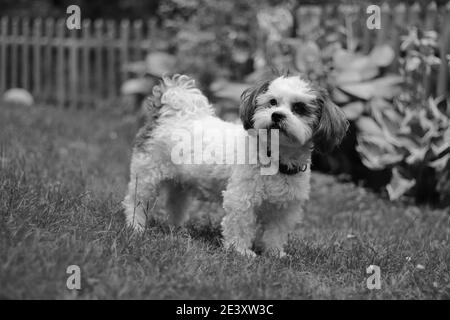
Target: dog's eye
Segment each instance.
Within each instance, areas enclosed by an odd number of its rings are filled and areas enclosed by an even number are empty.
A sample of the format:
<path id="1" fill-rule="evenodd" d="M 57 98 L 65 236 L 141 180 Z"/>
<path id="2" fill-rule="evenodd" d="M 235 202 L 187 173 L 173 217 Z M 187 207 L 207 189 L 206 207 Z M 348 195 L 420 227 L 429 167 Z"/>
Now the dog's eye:
<path id="1" fill-rule="evenodd" d="M 292 106 L 293 111 L 298 114 L 301 115 L 305 114 L 307 110 L 305 103 L 301 102 L 295 102 L 297 103 L 293 103 Z"/>
<path id="2" fill-rule="evenodd" d="M 272 106 L 276 106 L 277 104 L 277 100 L 275 99 L 271 99 L 269 102 L 270 105 Z"/>

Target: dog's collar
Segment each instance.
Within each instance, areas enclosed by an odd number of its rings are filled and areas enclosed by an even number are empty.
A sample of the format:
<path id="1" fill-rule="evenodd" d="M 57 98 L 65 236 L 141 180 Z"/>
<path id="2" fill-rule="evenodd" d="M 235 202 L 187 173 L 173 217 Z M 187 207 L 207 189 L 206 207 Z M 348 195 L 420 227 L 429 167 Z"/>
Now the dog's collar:
<path id="1" fill-rule="evenodd" d="M 289 166 L 285 164 L 281 163 L 279 165 L 279 172 L 283 174 L 290 175 L 294 175 L 300 172 L 304 172 L 307 170 L 308 166 L 308 164 L 306 164 L 295 166 Z"/>

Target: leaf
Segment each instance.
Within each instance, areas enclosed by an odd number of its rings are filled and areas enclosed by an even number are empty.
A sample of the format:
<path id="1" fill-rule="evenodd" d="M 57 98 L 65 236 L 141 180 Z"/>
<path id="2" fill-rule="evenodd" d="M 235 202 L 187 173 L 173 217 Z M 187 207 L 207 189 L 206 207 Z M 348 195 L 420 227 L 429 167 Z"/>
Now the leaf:
<path id="1" fill-rule="evenodd" d="M 379 67 L 386 67 L 390 65 L 393 61 L 395 57 L 395 53 L 391 46 L 385 44 L 383 45 L 378 45 L 374 47 L 370 53 L 370 59 L 373 64 Z"/>
<path id="2" fill-rule="evenodd" d="M 354 54 L 343 49 L 338 49 L 333 55 L 333 64 L 336 69 L 340 70 L 344 70 L 348 68 L 348 67 L 351 63 L 357 56 Z"/>
<path id="3" fill-rule="evenodd" d="M 437 156 L 441 155 L 444 151 L 449 150 L 450 150 L 450 140 L 445 141 L 445 137 L 444 140 L 439 141 L 431 144 L 431 149 L 433 153 L 433 155 Z"/>
<path id="4" fill-rule="evenodd" d="M 392 177 L 390 182 L 386 187 L 389 197 L 390 200 L 395 200 L 399 199 L 399 198 L 413 187 L 416 183 L 415 179 L 410 180 L 403 177 L 399 172 L 397 168 L 393 168 L 392 173 Z"/>
<path id="5" fill-rule="evenodd" d="M 165 75 L 170 74 L 175 72 L 176 59 L 175 56 L 168 54 L 164 52 L 154 52 L 149 54 L 148 54 L 146 58 L 147 72 L 157 77 L 161 77 Z"/>
<path id="6" fill-rule="evenodd" d="M 361 130 L 361 135 L 376 136 L 384 137 L 383 132 L 380 126 L 370 117 L 362 117 L 357 120 L 356 125 L 360 132 Z"/>
<path id="7" fill-rule="evenodd" d="M 423 162 L 424 159 L 426 154 L 429 149 L 427 145 L 426 147 L 421 148 L 417 148 L 409 149 L 410 154 L 405 160 L 407 164 L 412 165 L 416 164 L 417 163 Z"/>
<path id="8" fill-rule="evenodd" d="M 145 75 L 147 71 L 147 65 L 145 61 L 136 61 L 138 62 L 134 62 L 128 63 L 123 66 L 123 71 L 133 73 L 141 77 Z"/>
<path id="9" fill-rule="evenodd" d="M 397 95 L 401 92 L 400 87 L 402 80 L 401 76 L 391 75 L 390 75 L 370 81 L 359 83 L 350 84 L 346 84 L 339 86 L 342 91 L 363 100 L 369 100 L 376 97 L 379 97 L 387 99 L 391 99 Z"/>
<path id="10" fill-rule="evenodd" d="M 438 172 L 442 172 L 446 167 L 449 162 L 450 157 L 450 153 L 448 153 L 442 157 L 431 162 L 427 165 L 433 168 Z"/>
<path id="11" fill-rule="evenodd" d="M 138 78 L 136 79 L 130 79 L 124 82 L 121 87 L 121 92 L 123 95 L 142 94 L 146 95 L 150 93 L 153 85 L 153 81 L 150 80 L 145 78 Z"/>
<path id="12" fill-rule="evenodd" d="M 312 41 L 299 41 L 297 38 L 294 44 L 295 52 L 295 65 L 299 71 L 305 71 L 312 66 L 320 66 L 322 63 L 320 48 Z"/>
<path id="13" fill-rule="evenodd" d="M 382 137 L 378 136 L 363 136 L 361 135 L 357 137 L 357 143 L 356 149 L 360 155 L 362 161 L 365 166 L 371 169 L 376 170 L 384 169 L 388 166 L 395 164 L 399 162 L 403 159 L 403 155 L 397 152 L 397 150 Z"/>
<path id="14" fill-rule="evenodd" d="M 355 120 L 361 116 L 364 111 L 364 103 L 357 101 L 358 102 L 353 102 L 346 105 L 341 108 L 341 109 L 345 114 L 348 120 Z"/>
<path id="15" fill-rule="evenodd" d="M 372 67 L 363 68 L 358 70 L 359 69 L 349 69 L 339 73 L 336 77 L 336 82 L 339 86 L 340 85 L 347 83 L 361 82 L 363 81 L 370 80 L 374 78 L 378 75 L 379 71 L 379 70 L 376 66 L 372 66 Z"/>
<path id="16" fill-rule="evenodd" d="M 211 83 L 210 89 L 213 93 L 215 97 L 223 99 L 227 99 L 239 102 L 242 92 L 246 89 L 250 87 L 250 85 L 245 83 L 223 81 L 219 81 L 221 80 Z"/>
<path id="17" fill-rule="evenodd" d="M 342 92 L 342 91 L 336 88 L 334 88 L 331 92 L 331 98 L 335 103 L 340 104 L 348 103 L 350 101 L 350 97 Z"/>

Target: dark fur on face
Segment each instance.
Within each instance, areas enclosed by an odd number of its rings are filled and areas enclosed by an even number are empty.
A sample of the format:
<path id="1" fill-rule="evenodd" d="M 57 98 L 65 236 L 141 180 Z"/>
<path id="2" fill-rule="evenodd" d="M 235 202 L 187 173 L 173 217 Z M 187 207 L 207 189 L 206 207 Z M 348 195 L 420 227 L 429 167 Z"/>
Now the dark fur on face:
<path id="1" fill-rule="evenodd" d="M 292 111 L 304 120 L 309 119 L 310 125 L 314 132 L 312 139 L 317 150 L 322 153 L 329 152 L 341 142 L 345 135 L 349 125 L 344 113 L 333 103 L 324 89 L 310 85 L 311 91 L 316 97 L 309 105 L 314 109 L 308 110 L 308 104 L 299 105 L 297 112 L 295 104 Z M 245 130 L 254 128 L 254 120 L 255 109 L 258 107 L 257 100 L 259 96 L 267 91 L 273 80 L 272 78 L 261 83 L 244 91 L 241 96 L 240 117 Z"/>
<path id="2" fill-rule="evenodd" d="M 270 84 L 271 80 L 267 80 L 247 89 L 242 93 L 241 97 L 240 114 L 240 118 L 244 126 L 244 129 L 247 130 L 252 129 L 254 126 L 253 121 L 253 117 L 255 109 L 257 105 L 257 101 L 256 100 L 259 95 L 267 91 Z"/>
<path id="3" fill-rule="evenodd" d="M 340 144 L 347 131 L 349 124 L 342 110 L 335 104 L 331 100 L 325 89 L 315 87 L 314 90 L 317 96 L 316 103 L 320 109 L 320 116 L 319 121 L 314 131 L 313 139 L 316 150 L 323 153 L 330 152 L 337 146 Z"/>

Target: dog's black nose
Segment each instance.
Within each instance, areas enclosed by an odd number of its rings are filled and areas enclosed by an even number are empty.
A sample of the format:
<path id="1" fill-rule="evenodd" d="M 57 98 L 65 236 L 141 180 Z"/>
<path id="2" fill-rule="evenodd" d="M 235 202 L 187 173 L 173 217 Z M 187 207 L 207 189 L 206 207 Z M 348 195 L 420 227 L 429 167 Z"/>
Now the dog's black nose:
<path id="1" fill-rule="evenodd" d="M 277 123 L 285 119 L 285 115 L 281 113 L 275 112 L 273 113 L 272 113 L 271 117 L 273 122 Z"/>

